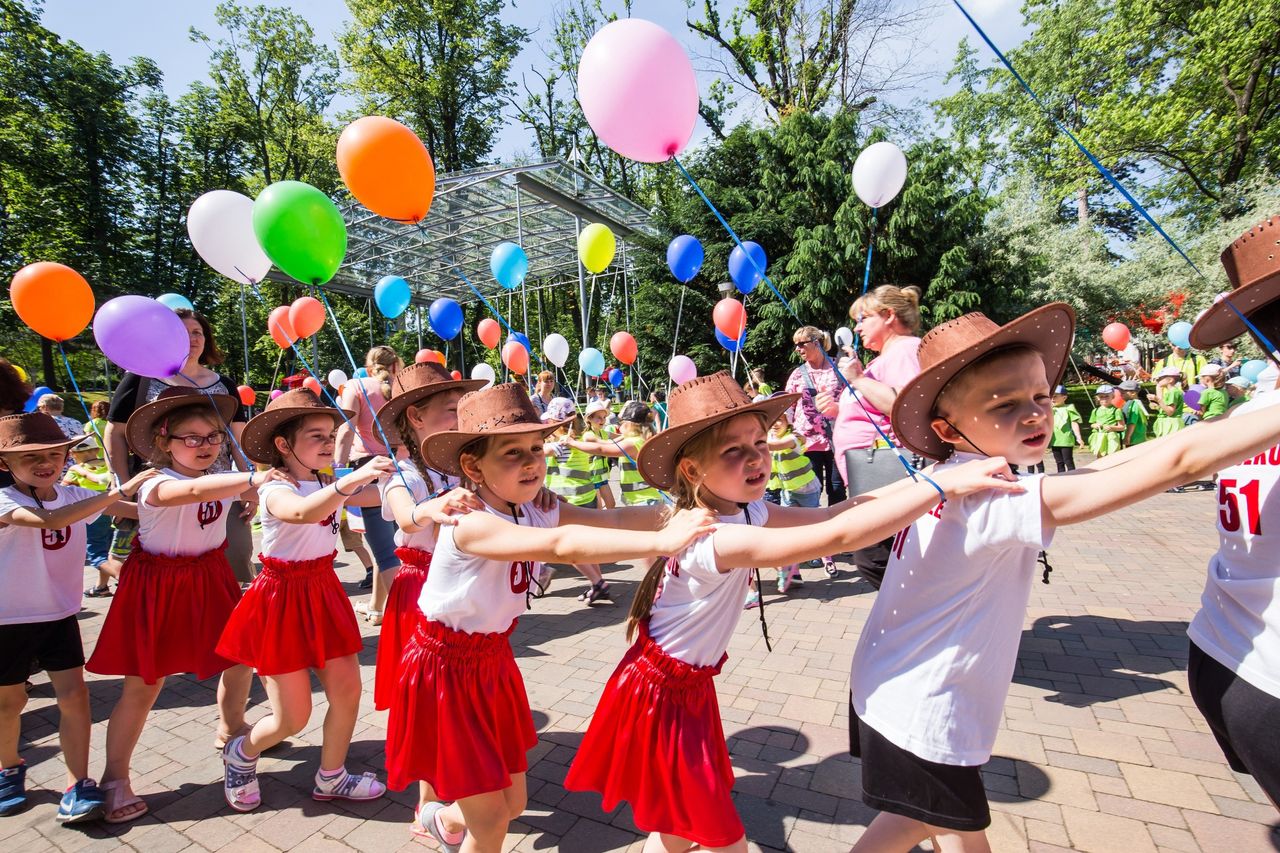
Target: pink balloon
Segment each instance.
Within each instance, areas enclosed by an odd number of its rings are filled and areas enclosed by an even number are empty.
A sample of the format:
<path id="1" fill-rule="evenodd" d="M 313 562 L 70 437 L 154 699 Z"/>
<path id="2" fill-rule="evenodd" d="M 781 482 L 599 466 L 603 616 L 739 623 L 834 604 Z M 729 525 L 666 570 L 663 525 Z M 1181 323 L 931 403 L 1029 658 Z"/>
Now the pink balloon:
<path id="1" fill-rule="evenodd" d="M 594 35 L 582 53 L 578 71 L 578 99 L 591 128 L 613 150 L 624 157 L 643 162 L 665 162 L 681 152 L 690 140 L 698 114 L 699 96 L 696 78 L 689 57 L 676 39 L 663 28 L 647 20 L 626 17 L 608 24 Z"/>
<path id="2" fill-rule="evenodd" d="M 689 381 L 697 376 L 697 368 L 693 361 L 688 357 L 684 355 L 676 355 L 669 363 L 668 369 L 671 380 L 678 385 Z"/>
<path id="3" fill-rule="evenodd" d="M 279 389 L 273 389 L 269 395 L 269 400 L 274 400 L 283 394 L 283 390 Z"/>

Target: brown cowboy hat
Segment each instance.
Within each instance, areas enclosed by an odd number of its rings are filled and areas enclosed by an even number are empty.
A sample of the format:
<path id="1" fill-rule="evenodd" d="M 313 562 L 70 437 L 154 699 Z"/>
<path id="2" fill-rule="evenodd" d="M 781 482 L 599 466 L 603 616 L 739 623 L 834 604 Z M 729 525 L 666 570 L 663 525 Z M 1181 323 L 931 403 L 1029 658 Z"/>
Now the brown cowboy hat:
<path id="1" fill-rule="evenodd" d="M 504 383 L 466 394 L 459 403 L 459 429 L 435 433 L 424 440 L 421 448 L 424 459 L 430 467 L 442 473 L 461 477 L 460 454 L 465 447 L 478 439 L 493 435 L 528 434 L 539 433 L 545 436 L 557 430 L 571 419 L 543 422 L 524 386 L 513 383 Z"/>
<path id="2" fill-rule="evenodd" d="M 353 412 L 334 408 L 324 404 L 315 393 L 306 389 L 295 389 L 284 393 L 268 403 L 264 411 L 250 420 L 245 426 L 241 438 L 241 444 L 247 456 L 254 462 L 274 466 L 282 464 L 283 460 L 273 441 L 276 431 L 284 424 L 292 420 L 312 414 L 321 414 L 331 417 L 336 425 L 355 416 Z"/>
<path id="3" fill-rule="evenodd" d="M 675 486 L 676 468 L 681 448 L 700 433 L 717 424 L 742 414 L 761 412 L 769 425 L 800 398 L 799 394 L 780 394 L 755 403 L 728 372 L 721 371 L 714 374 L 697 377 L 678 386 L 671 392 L 668 403 L 668 428 L 646 441 L 637 457 L 637 467 L 644 480 L 659 489 L 668 490 Z"/>
<path id="4" fill-rule="evenodd" d="M 68 446 L 79 442 L 83 436 L 67 437 L 52 416 L 42 412 L 32 412 L 9 415 L 0 417 L 0 453 L 20 452 L 51 449 Z"/>
<path id="5" fill-rule="evenodd" d="M 420 403 L 432 395 L 457 389 L 465 393 L 479 390 L 488 383 L 484 380 L 455 380 L 443 366 L 435 362 L 416 363 L 400 370 L 392 380 L 392 397 L 378 409 L 376 415 L 388 437 L 394 444 L 398 439 L 395 423 L 400 414 L 410 406 Z"/>
<path id="6" fill-rule="evenodd" d="M 1220 257 L 1233 290 L 1227 295 L 1231 305 L 1218 298 L 1194 323 L 1190 336 L 1192 347 L 1199 349 L 1211 349 L 1246 333 L 1246 326 L 1232 306 L 1245 316 L 1280 298 L 1280 250 L 1280 215 L 1274 215 L 1255 225 L 1226 248 Z"/>
<path id="7" fill-rule="evenodd" d="M 1074 333 L 1075 312 L 1067 303 L 1056 302 L 1042 306 L 1000 327 L 980 312 L 967 314 L 937 326 L 922 338 L 919 348 L 920 373 L 901 388 L 892 407 L 891 420 L 894 434 L 901 445 L 918 454 L 935 459 L 945 459 L 954 448 L 937 436 L 932 427 L 936 399 L 947 384 L 966 366 L 997 350 L 1013 346 L 1027 346 L 1039 352 L 1044 359 L 1049 387 L 1057 386 L 1064 375 Z"/>
<path id="8" fill-rule="evenodd" d="M 136 409 L 126 422 L 126 438 L 130 447 L 137 456 L 150 462 L 154 448 L 154 428 L 157 423 L 177 409 L 189 406 L 202 406 L 216 410 L 218 421 L 226 426 L 237 412 L 240 404 L 237 399 L 225 394 L 207 394 L 195 388 L 175 387 L 164 388 L 155 400 Z"/>

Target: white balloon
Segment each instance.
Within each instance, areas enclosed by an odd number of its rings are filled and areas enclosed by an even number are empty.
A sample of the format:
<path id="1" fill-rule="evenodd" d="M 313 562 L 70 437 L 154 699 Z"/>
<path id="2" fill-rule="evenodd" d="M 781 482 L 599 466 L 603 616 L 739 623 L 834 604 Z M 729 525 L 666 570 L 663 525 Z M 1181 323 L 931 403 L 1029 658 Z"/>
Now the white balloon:
<path id="1" fill-rule="evenodd" d="M 851 346 L 854 338 L 853 333 L 848 327 L 839 327 L 835 333 L 835 340 L 840 347 Z"/>
<path id="2" fill-rule="evenodd" d="M 337 388 L 345 384 L 348 380 L 347 374 L 339 369 L 335 369 L 330 371 L 327 377 L 328 383 L 331 387 Z"/>
<path id="3" fill-rule="evenodd" d="M 853 188 L 863 202 L 874 208 L 882 207 L 896 197 L 904 185 L 907 173 L 907 163 L 904 153 L 895 145 L 888 142 L 877 142 L 862 151 L 856 159 L 852 173 Z"/>
<path id="4" fill-rule="evenodd" d="M 193 247 L 207 264 L 222 275 L 243 284 L 257 283 L 263 279 L 271 269 L 272 263 L 259 244 L 252 225 L 253 200 L 239 193 L 226 190 L 215 190 L 203 194 L 192 203 L 187 216 L 187 229 Z"/>
<path id="5" fill-rule="evenodd" d="M 488 387 L 496 381 L 496 374 L 493 367 L 486 363 L 482 362 L 473 366 L 470 373 L 470 378 L 478 380 L 483 380 L 487 383 L 484 387 Z"/>
<path id="6" fill-rule="evenodd" d="M 569 343 L 563 336 L 557 333 L 552 333 L 546 337 L 543 343 L 544 355 L 558 368 L 563 368 L 570 353 Z"/>

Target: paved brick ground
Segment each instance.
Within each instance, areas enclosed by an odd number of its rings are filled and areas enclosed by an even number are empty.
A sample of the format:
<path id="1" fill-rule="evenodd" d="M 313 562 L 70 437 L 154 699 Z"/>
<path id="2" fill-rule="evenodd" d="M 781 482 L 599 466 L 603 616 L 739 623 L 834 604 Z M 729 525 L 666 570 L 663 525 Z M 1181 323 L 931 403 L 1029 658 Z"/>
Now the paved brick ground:
<path id="1" fill-rule="evenodd" d="M 1212 494 L 1162 495 L 1142 506 L 1060 533 L 1050 553 L 1055 570 L 1050 586 L 1036 584 L 1025 626 L 1020 659 L 993 760 L 984 774 L 995 818 L 991 833 L 997 851 L 1248 851 L 1276 849 L 1276 813 L 1253 783 L 1230 772 L 1187 693 L 1185 626 L 1198 604 L 1204 563 L 1214 544 Z M 57 756 L 55 707 L 48 681 L 39 675 L 23 720 L 24 747 L 37 806 L 21 816 L 0 820 L 0 851 L 134 849 L 154 853 L 182 850 L 423 850 L 407 833 L 413 792 L 394 793 L 380 802 L 355 806 L 314 804 L 307 796 L 318 755 L 323 695 L 309 729 L 261 764 L 264 806 L 252 815 L 235 815 L 221 802 L 221 764 L 212 749 L 214 681 L 170 679 L 134 759 L 135 787 L 150 803 L 151 815 L 132 825 L 75 830 L 56 828 L 53 818 L 62 765 Z M 847 756 L 847 682 L 850 657 L 873 597 L 846 569 L 834 584 L 819 570 L 806 570 L 808 584 L 784 601 L 771 595 L 767 611 L 775 651 L 766 654 L 754 613 L 742 618 L 718 687 L 737 778 L 736 801 L 754 850 L 846 851 L 873 814 L 859 802 L 859 764 Z M 523 619 L 513 637 L 542 740 L 531 756 L 529 809 L 509 837 L 509 850 L 636 851 L 642 846 L 625 807 L 604 815 L 596 795 L 566 794 L 562 781 L 603 683 L 624 651 L 623 620 L 640 568 L 622 565 L 609 573 L 618 604 L 587 609 L 576 601 L 582 579 L 561 570 L 551 594 Z M 385 714 L 373 710 L 368 689 L 349 767 L 382 771 Z M 93 768 L 102 767 L 105 720 L 119 691 L 117 679 L 93 678 Z M 88 601 L 81 622 L 87 646 L 93 645 L 108 602 Z M 375 629 L 365 628 L 364 679 L 371 689 Z M 354 598 L 360 571 L 346 566 L 340 572 Z"/>

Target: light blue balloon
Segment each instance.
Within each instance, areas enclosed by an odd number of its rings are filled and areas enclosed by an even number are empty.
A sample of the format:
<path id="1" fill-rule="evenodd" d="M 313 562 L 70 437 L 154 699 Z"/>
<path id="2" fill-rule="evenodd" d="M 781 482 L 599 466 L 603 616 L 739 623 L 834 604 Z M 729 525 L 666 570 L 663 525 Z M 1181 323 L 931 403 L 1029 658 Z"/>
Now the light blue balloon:
<path id="1" fill-rule="evenodd" d="M 368 378 L 368 373 L 367 368 L 361 367 L 354 371 L 352 378 Z"/>
<path id="2" fill-rule="evenodd" d="M 194 306 L 186 297 L 176 293 L 167 293 L 157 297 L 157 301 L 174 311 L 182 309 L 190 310 L 194 311 Z"/>
<path id="3" fill-rule="evenodd" d="M 1260 359 L 1252 359 L 1245 362 L 1240 369 L 1240 375 L 1251 382 L 1256 383 L 1259 377 L 1265 370 L 1267 366 L 1267 361 Z"/>
<path id="4" fill-rule="evenodd" d="M 524 280 L 528 273 L 529 265 L 526 253 L 518 244 L 511 242 L 504 242 L 496 246 L 491 254 L 490 265 L 493 277 L 504 289 L 515 290 Z"/>
<path id="5" fill-rule="evenodd" d="M 374 300 L 379 310 L 384 316 L 394 319 L 404 313 L 411 301 L 411 292 L 408 282 L 398 276 L 389 275 L 384 277 L 374 286 Z"/>
<path id="6" fill-rule="evenodd" d="M 602 353 L 598 350 L 594 348 L 587 348 L 582 350 L 579 356 L 579 366 L 586 375 L 594 377 L 599 376 L 604 372 L 605 364 L 605 359 Z"/>
<path id="7" fill-rule="evenodd" d="M 1192 324 L 1184 321 L 1180 321 L 1171 325 L 1167 332 L 1168 339 L 1172 345 L 1184 349 L 1190 349 L 1190 343 L 1189 336 L 1192 329 Z"/>

